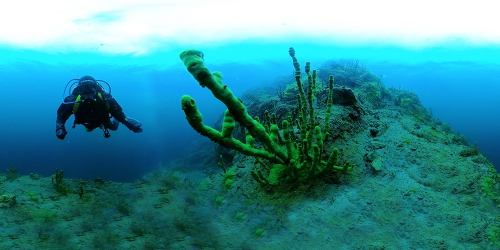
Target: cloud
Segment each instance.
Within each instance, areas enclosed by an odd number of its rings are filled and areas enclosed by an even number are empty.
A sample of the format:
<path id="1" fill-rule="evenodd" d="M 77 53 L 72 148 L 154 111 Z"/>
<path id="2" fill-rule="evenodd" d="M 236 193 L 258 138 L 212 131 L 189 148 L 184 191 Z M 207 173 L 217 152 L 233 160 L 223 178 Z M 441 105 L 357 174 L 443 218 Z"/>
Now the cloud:
<path id="1" fill-rule="evenodd" d="M 180 44 L 208 46 L 214 44 L 243 41 L 248 39 L 271 42 L 298 39 L 321 43 L 331 42 L 349 45 L 395 45 L 407 47 L 431 46 L 438 43 L 460 40 L 474 45 L 493 44 L 500 44 L 500 28 L 496 12 L 495 1 L 447 1 L 410 1 L 406 0 L 392 1 L 387 0 L 379 1 L 360 0 L 344 1 L 326 1 L 320 0 L 298 1 L 292 0 L 216 1 L 158 1 L 151 0 L 139 1 L 37 1 L 19 0 L 1 4 L 0 13 L 0 44 L 17 47 L 46 51 L 93 51 L 107 53 L 120 53 L 145 54 L 160 50 L 167 50 Z"/>

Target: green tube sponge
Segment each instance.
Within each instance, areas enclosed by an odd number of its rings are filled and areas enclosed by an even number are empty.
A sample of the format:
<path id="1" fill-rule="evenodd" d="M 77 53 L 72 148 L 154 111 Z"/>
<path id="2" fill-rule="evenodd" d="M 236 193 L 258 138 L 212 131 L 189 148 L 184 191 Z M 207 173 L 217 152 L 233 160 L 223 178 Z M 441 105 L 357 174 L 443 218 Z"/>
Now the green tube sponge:
<path id="1" fill-rule="evenodd" d="M 317 144 L 313 144 L 312 146 L 313 150 L 313 161 L 311 165 L 310 175 L 311 177 L 315 176 L 315 175 L 318 171 L 318 166 L 320 159 L 319 160 L 320 154 L 319 146 Z"/>
<path id="2" fill-rule="evenodd" d="M 325 141 L 326 139 L 326 134 L 328 133 L 330 116 L 331 116 L 331 109 L 333 101 L 332 95 L 333 95 L 334 78 L 333 75 L 330 75 L 329 78 L 329 92 L 327 100 L 327 107 L 325 115 L 325 120 L 324 124 L 323 131 L 325 134 Z"/>
<path id="3" fill-rule="evenodd" d="M 287 120 L 283 120 L 282 124 L 283 130 L 284 143 L 285 143 L 287 151 L 288 158 L 289 160 L 293 158 L 293 150 L 292 152 L 293 147 L 293 143 L 291 139 L 289 128 L 289 123 Z"/>
<path id="4" fill-rule="evenodd" d="M 225 147 L 230 148 L 249 156 L 261 157 L 270 160 L 276 160 L 275 155 L 271 153 L 264 150 L 255 149 L 250 145 L 248 145 L 232 137 L 226 137 L 220 132 L 208 126 L 204 125 L 201 113 L 198 111 L 196 103 L 194 99 L 188 95 L 184 95 L 181 99 L 181 105 L 184 112 L 186 116 L 186 119 L 189 123 L 196 131 L 202 135 L 207 137 L 211 140 Z M 226 134 L 230 130 L 222 128 Z M 229 113 L 225 113 L 229 115 Z"/>
<path id="5" fill-rule="evenodd" d="M 295 69 L 295 75 L 300 77 L 301 70 L 300 69 L 300 64 L 298 62 L 297 58 L 295 56 L 295 51 L 293 47 L 290 47 L 289 50 L 289 54 L 293 61 L 293 65 Z"/>
<path id="6" fill-rule="evenodd" d="M 329 157 L 328 161 L 327 162 L 326 169 L 333 169 L 338 160 L 338 149 L 336 148 L 335 147 Z"/>
<path id="7" fill-rule="evenodd" d="M 319 126 L 315 126 L 314 132 L 316 140 L 316 143 L 319 147 L 322 152 L 323 149 L 323 136 L 321 132 L 321 128 Z"/>
<path id="8" fill-rule="evenodd" d="M 193 50 L 188 50 L 181 53 L 180 57 L 187 69 L 199 83 L 203 87 L 207 87 L 215 97 L 225 104 L 228 110 L 237 122 L 242 126 L 248 129 L 249 133 L 256 139 L 260 141 L 269 152 L 267 153 L 277 156 L 275 157 L 266 157 L 266 159 L 270 159 L 273 163 L 283 163 L 288 159 L 285 151 L 281 150 L 280 146 L 272 141 L 270 136 L 266 132 L 263 126 L 249 115 L 246 108 L 240 100 L 236 97 L 234 95 L 228 87 L 222 83 L 222 74 L 217 72 L 211 73 L 203 63 L 203 54 L 201 51 Z"/>
<path id="9" fill-rule="evenodd" d="M 188 95 L 183 95 L 181 98 L 181 105 L 182 109 L 185 113 L 188 123 L 199 133 L 211 139 L 217 140 L 221 140 L 222 136 L 220 132 L 210 127 L 203 124 L 203 119 L 202 115 L 198 110 L 194 99 Z"/>
<path id="10" fill-rule="evenodd" d="M 271 139 L 274 143 L 279 144 L 279 129 L 277 125 L 276 124 L 272 124 L 270 127 L 270 132 L 269 132 Z"/>
<path id="11" fill-rule="evenodd" d="M 228 110 L 226 110 L 224 116 L 222 129 L 222 133 L 223 137 L 228 137 L 226 138 L 232 137 L 232 133 L 236 125 L 234 119 L 234 117 L 230 114 Z"/>
<path id="12" fill-rule="evenodd" d="M 245 130 L 246 137 L 245 138 L 246 144 L 253 148 L 255 143 L 255 139 L 248 133 L 248 130 Z"/>
<path id="13" fill-rule="evenodd" d="M 261 184 L 266 185 L 264 184 L 269 184 L 269 181 L 264 177 L 262 171 L 260 170 L 256 170 L 258 171 L 251 170 L 250 172 L 253 179 L 260 183 Z"/>

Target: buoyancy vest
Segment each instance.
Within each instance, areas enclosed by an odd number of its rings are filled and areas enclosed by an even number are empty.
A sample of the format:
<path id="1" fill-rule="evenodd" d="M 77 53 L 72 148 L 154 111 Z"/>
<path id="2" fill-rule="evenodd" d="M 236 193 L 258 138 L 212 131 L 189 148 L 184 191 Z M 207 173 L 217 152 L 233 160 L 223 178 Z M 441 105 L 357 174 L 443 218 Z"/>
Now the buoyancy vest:
<path id="1" fill-rule="evenodd" d="M 82 124 L 90 131 L 98 127 L 110 119 L 109 114 L 110 106 L 107 100 L 103 96 L 99 91 L 97 94 L 97 98 L 88 101 L 82 100 L 82 96 L 78 95 L 75 100 L 73 107 L 73 113 L 75 117 L 73 128 L 77 124 Z"/>

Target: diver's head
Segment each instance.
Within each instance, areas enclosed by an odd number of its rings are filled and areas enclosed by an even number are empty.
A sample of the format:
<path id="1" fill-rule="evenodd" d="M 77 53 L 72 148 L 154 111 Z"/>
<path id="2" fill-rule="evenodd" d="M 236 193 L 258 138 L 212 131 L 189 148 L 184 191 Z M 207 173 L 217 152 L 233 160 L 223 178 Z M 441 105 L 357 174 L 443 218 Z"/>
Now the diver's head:
<path id="1" fill-rule="evenodd" d="M 84 96 L 91 96 L 95 95 L 98 89 L 98 84 L 94 77 L 87 75 L 85 76 L 84 76 L 79 79 L 77 87 L 75 89 L 75 93 Z"/>

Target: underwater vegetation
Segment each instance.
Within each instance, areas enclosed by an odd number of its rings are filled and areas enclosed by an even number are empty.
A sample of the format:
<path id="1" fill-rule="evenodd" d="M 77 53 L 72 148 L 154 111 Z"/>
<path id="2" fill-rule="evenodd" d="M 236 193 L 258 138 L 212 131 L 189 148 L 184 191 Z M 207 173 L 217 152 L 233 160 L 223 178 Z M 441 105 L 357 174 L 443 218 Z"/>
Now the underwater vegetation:
<path id="1" fill-rule="evenodd" d="M 3 179 L 0 200 L 0 214 L 2 215 L 0 235 L 2 249 L 79 249 L 83 247 L 91 249 L 160 249 L 181 248 L 187 246 L 195 246 L 204 247 L 217 245 L 215 238 L 209 234 L 214 230 L 207 229 L 210 224 L 203 212 L 197 205 L 204 203 L 184 171 L 169 171 L 159 168 L 136 183 L 120 183 L 106 182 L 99 179 L 92 181 L 76 180 L 63 178 L 62 171 L 58 170 L 53 176 L 45 177 L 36 175 L 22 176 L 13 181 Z M 57 183 L 64 183 L 66 192 L 62 193 L 53 186 Z"/>
<path id="2" fill-rule="evenodd" d="M 213 194 L 213 203 L 221 210 L 231 210 L 238 221 L 252 214 L 256 217 L 242 221 L 251 229 L 248 233 L 258 238 L 269 238 L 282 232 L 294 232 L 309 235 L 300 225 L 306 225 L 323 244 L 334 246 L 349 246 L 353 249 L 382 249 L 401 248 L 448 249 L 491 248 L 499 245 L 498 196 L 500 189 L 498 175 L 489 161 L 461 135 L 453 133 L 449 126 L 438 120 L 433 120 L 432 113 L 422 106 L 417 95 L 408 91 L 384 87 L 382 80 L 356 61 L 328 61 L 315 72 L 308 63 L 302 72 L 293 49 L 289 49 L 295 72 L 291 80 L 280 79 L 275 88 L 269 87 L 244 93 L 242 99 L 235 97 L 230 90 L 230 86 L 223 83 L 221 72 L 210 72 L 203 64 L 203 53 L 198 51 L 184 51 L 180 56 L 188 70 L 202 87 L 208 88 L 217 99 L 225 104 L 227 109 L 219 123 L 213 127 L 205 126 L 195 101 L 188 96 L 182 96 L 181 103 L 189 123 L 197 132 L 222 146 L 216 148 L 212 160 L 205 159 L 204 164 L 214 166 L 213 174 L 199 185 L 199 189 L 215 191 L 219 187 L 207 183 L 220 182 L 219 191 Z M 341 241 L 346 238 L 364 238 L 367 243 Z M 370 234 L 369 230 L 397 236 L 392 238 Z M 322 217 L 337 214 L 332 220 Z M 217 174 L 216 169 L 222 169 L 225 174 Z M 273 246 L 273 241 L 263 245 Z M 294 217 L 300 214 L 307 217 Z"/>
<path id="3" fill-rule="evenodd" d="M 227 108 L 219 122 L 210 126 L 203 124 L 202 116 L 194 100 L 188 96 L 182 97 L 182 106 L 189 124 L 197 131 L 211 140 L 194 139 L 187 155 L 154 170 L 132 183 L 116 183 L 100 179 L 86 180 L 66 178 L 62 169 L 47 178 L 36 174 L 19 175 L 13 165 L 0 175 L 0 245 L 2 249 L 311 249 L 494 249 L 500 248 L 500 176 L 478 149 L 444 123 L 434 119 L 415 94 L 408 91 L 385 87 L 382 80 L 357 61 L 328 61 L 314 70 L 308 62 L 301 68 L 293 48 L 288 50 L 294 73 L 267 86 L 244 93 L 240 99 L 232 94 L 229 83 L 222 83 L 222 74 L 206 69 L 202 52 L 190 50 L 180 54 L 188 70 L 201 86 L 211 91 L 217 101 L 225 102 Z"/>
<path id="4" fill-rule="evenodd" d="M 222 81 L 222 74 L 218 72 L 211 73 L 203 63 L 203 53 L 199 51 L 184 51 L 180 56 L 186 67 L 202 87 L 207 87 L 213 94 L 217 98 L 226 105 L 228 109 L 225 113 L 221 132 L 203 124 L 202 115 L 198 110 L 194 99 L 187 95 L 182 97 L 181 104 L 188 121 L 197 132 L 226 147 L 249 156 L 254 156 L 262 169 L 251 170 L 251 177 L 263 185 L 279 185 L 285 182 L 290 183 L 311 181 L 319 176 L 331 175 L 335 172 L 351 171 L 355 167 L 346 161 L 338 166 L 338 148 L 328 149 L 324 147 L 324 141 L 328 140 L 330 133 L 328 132 L 331 112 L 334 80 L 330 75 L 328 82 L 328 95 L 325 113 L 321 120 L 315 113 L 316 94 L 318 90 L 316 86 L 316 70 L 311 71 L 310 63 L 306 63 L 305 70 L 307 77 L 307 98 L 303 85 L 300 66 L 295 56 L 295 50 L 290 47 L 289 54 L 293 61 L 298 92 L 296 96 L 297 104 L 294 117 L 290 111 L 282 121 L 280 131 L 275 112 L 271 116 L 266 109 L 265 120 L 262 124 L 259 118 L 254 119 L 248 114 L 247 109 L 240 99 L 234 96 L 228 87 Z M 236 121 L 246 130 L 245 144 L 232 136 Z M 255 139 L 262 144 L 263 150 L 255 147 Z"/>

